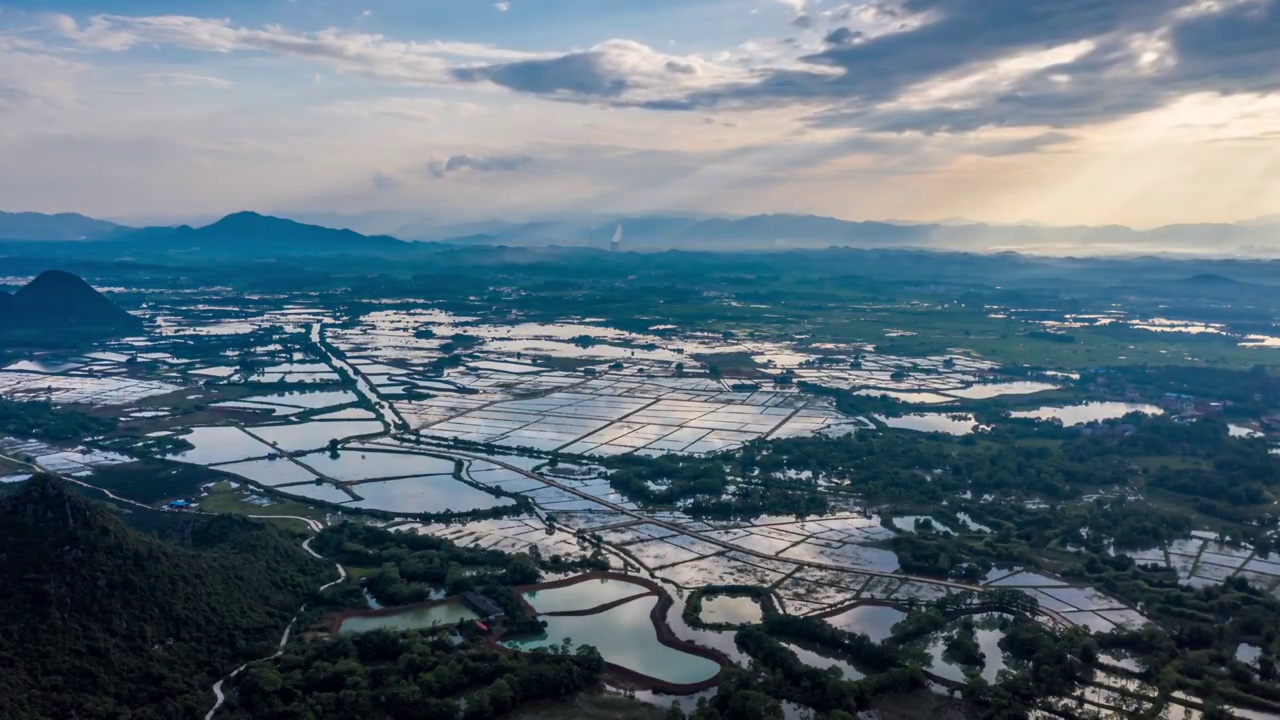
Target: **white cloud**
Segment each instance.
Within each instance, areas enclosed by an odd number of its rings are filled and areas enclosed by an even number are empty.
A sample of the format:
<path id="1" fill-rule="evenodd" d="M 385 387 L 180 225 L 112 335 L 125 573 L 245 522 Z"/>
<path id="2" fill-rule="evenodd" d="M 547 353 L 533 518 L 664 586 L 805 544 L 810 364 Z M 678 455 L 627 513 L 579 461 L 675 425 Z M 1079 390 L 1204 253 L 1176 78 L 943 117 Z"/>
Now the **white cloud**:
<path id="1" fill-rule="evenodd" d="M 109 15 L 92 16 L 83 26 L 64 14 L 48 17 L 48 26 L 85 48 L 109 51 L 125 51 L 142 44 L 156 44 L 217 53 L 256 51 L 320 62 L 340 71 L 358 74 L 377 80 L 414 84 L 446 84 L 452 82 L 448 69 L 462 62 L 498 62 L 538 58 L 546 55 L 503 49 L 476 43 L 450 42 L 406 42 L 390 40 L 381 35 L 329 29 L 314 33 L 292 33 L 277 25 L 254 29 L 233 26 L 229 19 L 211 19 L 172 15 L 166 16 L 132 17 Z"/>
<path id="2" fill-rule="evenodd" d="M 498 12 L 503 13 L 508 12 L 511 8 L 510 2 L 494 2 L 494 7 Z"/>
<path id="3" fill-rule="evenodd" d="M 76 101 L 76 78 L 88 68 L 84 65 L 41 51 L 37 45 L 25 40 L 0 35 L 0 112 L 30 107 L 47 108 L 64 108 L 73 106 Z"/>

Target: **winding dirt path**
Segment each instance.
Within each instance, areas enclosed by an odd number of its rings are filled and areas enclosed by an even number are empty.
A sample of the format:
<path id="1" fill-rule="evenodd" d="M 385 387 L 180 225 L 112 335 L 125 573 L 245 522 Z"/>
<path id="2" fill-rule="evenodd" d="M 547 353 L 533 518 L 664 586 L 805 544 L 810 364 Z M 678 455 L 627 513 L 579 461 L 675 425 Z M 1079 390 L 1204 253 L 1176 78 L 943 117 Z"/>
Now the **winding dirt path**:
<path id="1" fill-rule="evenodd" d="M 307 607 L 304 603 L 298 610 L 284 631 L 275 651 L 272 655 L 245 663 L 214 684 L 211 689 L 215 697 L 215 705 L 204 715 L 204 720 L 212 720 L 225 701 L 223 687 L 225 682 L 236 677 L 251 664 L 275 659 L 282 655 L 298 618 Z M 314 532 L 318 532 L 324 527 L 317 521 L 295 516 L 253 515 L 258 519 L 287 519 L 303 521 Z M 321 592 L 346 580 L 348 576 L 347 572 L 341 564 L 335 563 L 335 567 L 338 573 L 338 578 L 319 587 L 317 592 Z M 323 559 L 321 555 L 315 552 L 310 546 L 314 536 L 307 538 L 301 545 L 302 549 L 314 558 Z"/>

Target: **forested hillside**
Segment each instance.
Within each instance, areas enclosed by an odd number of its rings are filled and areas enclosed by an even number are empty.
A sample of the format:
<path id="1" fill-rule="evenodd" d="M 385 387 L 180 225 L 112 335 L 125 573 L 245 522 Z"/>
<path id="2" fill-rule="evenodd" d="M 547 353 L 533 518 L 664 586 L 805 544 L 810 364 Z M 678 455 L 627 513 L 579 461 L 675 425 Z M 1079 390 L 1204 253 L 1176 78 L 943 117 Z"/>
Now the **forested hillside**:
<path id="1" fill-rule="evenodd" d="M 234 517 L 195 519 L 181 546 L 145 536 L 125 526 L 110 510 L 76 494 L 61 481 L 40 475 L 0 503 L 0 635 L 0 718 L 171 720 L 202 717 L 213 702 L 210 685 L 241 662 L 268 654 L 299 605 L 333 570 L 310 557 L 272 526 Z"/>

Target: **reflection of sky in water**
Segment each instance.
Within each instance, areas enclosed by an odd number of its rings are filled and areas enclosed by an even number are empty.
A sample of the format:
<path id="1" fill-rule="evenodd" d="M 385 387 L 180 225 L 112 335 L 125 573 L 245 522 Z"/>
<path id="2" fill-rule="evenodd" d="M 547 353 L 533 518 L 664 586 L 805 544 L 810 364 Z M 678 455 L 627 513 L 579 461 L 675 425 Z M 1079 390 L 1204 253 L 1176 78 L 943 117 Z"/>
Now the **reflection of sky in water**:
<path id="1" fill-rule="evenodd" d="M 417 513 L 435 513 L 450 510 L 455 512 L 490 508 L 513 504 L 515 500 L 505 497 L 494 496 L 447 476 L 428 477 L 366 483 L 351 486 L 351 491 L 365 499 L 349 503 L 354 507 L 392 512 Z"/>
<path id="2" fill-rule="evenodd" d="M 850 632 L 865 634 L 874 642 L 881 642 L 891 636 L 893 626 L 906 617 L 906 613 L 891 607 L 863 605 L 826 619 L 827 623 Z"/>
<path id="3" fill-rule="evenodd" d="M 1014 381 L 1016 382 L 981 384 L 958 390 L 948 390 L 947 394 L 960 398 L 973 399 L 985 399 L 1007 395 L 1029 394 L 1058 389 L 1058 386 L 1048 383 L 1029 381 Z"/>
<path id="4" fill-rule="evenodd" d="M 800 645 L 784 642 L 783 645 L 794 653 L 800 661 L 812 667 L 824 670 L 828 668 L 835 667 L 840 669 L 845 680 L 858 680 L 866 676 L 848 662 L 834 657 L 830 657 L 817 651 L 806 648 Z"/>
<path id="5" fill-rule="evenodd" d="M 762 618 L 762 610 L 759 604 L 754 598 L 748 597 L 718 595 L 701 599 L 701 620 L 709 623 L 746 624 L 759 623 Z"/>
<path id="6" fill-rule="evenodd" d="M 539 638 L 508 642 L 508 646 L 520 649 L 531 649 L 560 643 L 568 637 L 575 647 L 585 644 L 595 645 L 606 661 L 661 680 L 674 683 L 697 683 L 713 677 L 719 670 L 719 665 L 712 660 L 667 647 L 659 642 L 650 615 L 658 601 L 655 596 L 639 598 L 602 613 L 582 616 L 550 616 L 542 618 L 548 623 L 545 635 Z"/>
<path id="7" fill-rule="evenodd" d="M 1010 413 L 1013 418 L 1034 418 L 1043 420 L 1056 419 L 1069 426 L 1120 418 L 1132 412 L 1140 412 L 1152 415 L 1161 415 L 1164 411 L 1159 407 L 1148 404 L 1108 401 L 1104 402 L 1094 402 L 1062 407 L 1043 407 L 1036 410 Z"/>
<path id="8" fill-rule="evenodd" d="M 984 617 L 975 619 L 976 628 L 973 634 L 984 656 L 985 664 L 980 670 L 976 667 L 963 667 L 944 658 L 949 632 L 942 632 L 931 637 L 927 650 L 931 660 L 929 671 L 946 679 L 958 682 L 966 682 L 966 672 L 978 672 L 983 679 L 990 683 L 994 683 L 999 672 L 1007 666 L 999 642 L 1005 634 L 1001 629 L 985 628 L 982 625 L 995 622 Z"/>
<path id="9" fill-rule="evenodd" d="M 540 613 L 547 613 L 586 610 L 650 591 L 643 586 L 619 580 L 603 579 L 581 581 L 572 585 L 524 593 L 525 599 Z"/>
<path id="10" fill-rule="evenodd" d="M 342 449 L 336 459 L 324 451 L 299 457 L 299 461 L 322 475 L 335 480 L 348 481 L 420 475 L 452 474 L 454 467 L 454 461 L 428 456 L 403 453 L 382 453 L 370 451 Z"/>
<path id="11" fill-rule="evenodd" d="M 281 450 L 289 452 L 322 448 L 326 446 L 331 439 L 343 439 L 355 436 L 381 433 L 383 429 L 381 422 L 367 421 L 315 421 L 299 424 L 253 427 L 250 431 L 268 443 L 274 443 Z"/>
<path id="12" fill-rule="evenodd" d="M 197 427 L 181 437 L 195 448 L 169 458 L 181 462 L 205 465 L 265 456 L 274 451 L 236 427 L 218 426 L 220 427 Z"/>
<path id="13" fill-rule="evenodd" d="M 874 416 L 879 420 L 891 428 L 917 431 L 922 432 L 940 432 L 958 436 L 972 433 L 976 426 L 976 422 L 972 415 L 924 414 L 916 414 L 890 418 Z"/>
<path id="14" fill-rule="evenodd" d="M 298 483 L 313 482 L 317 479 L 314 475 L 299 465 L 286 459 L 269 460 L 264 459 L 250 461 L 219 466 L 218 470 L 235 474 L 268 487 Z"/>

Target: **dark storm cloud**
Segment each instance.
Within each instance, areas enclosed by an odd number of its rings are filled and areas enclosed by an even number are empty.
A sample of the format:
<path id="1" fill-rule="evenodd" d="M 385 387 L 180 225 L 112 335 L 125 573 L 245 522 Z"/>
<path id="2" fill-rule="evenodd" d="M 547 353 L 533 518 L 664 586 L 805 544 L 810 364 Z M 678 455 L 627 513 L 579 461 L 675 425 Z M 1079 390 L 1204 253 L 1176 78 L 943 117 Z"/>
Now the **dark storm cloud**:
<path id="1" fill-rule="evenodd" d="M 534 162 L 532 158 L 524 155 L 481 157 L 469 155 L 456 155 L 443 160 L 432 161 L 427 168 L 427 173 L 436 178 L 442 178 L 453 173 L 466 170 L 477 172 L 514 172 L 529 166 Z"/>
<path id="2" fill-rule="evenodd" d="M 1192 18 L 1171 28 L 1171 40 L 1178 53 L 1177 84 L 1195 89 L 1210 89 L 1226 92 L 1275 90 L 1280 78 L 1280 0 L 1239 5 L 1220 13 Z"/>
<path id="3" fill-rule="evenodd" d="M 758 80 L 647 105 L 657 109 L 707 109 L 717 107 L 770 107 L 800 102 L 828 105 L 812 119 L 817 126 L 893 131 L 964 131 L 991 125 L 1069 127 L 1155 108 L 1177 95 L 1197 91 L 1268 91 L 1280 89 L 1280 0 L 1252 0 L 1201 13 L 1178 13 L 1188 5 L 1181 0 L 911 0 L 876 10 L 922 24 L 872 38 L 856 38 L 848 28 L 837 28 L 826 35 L 827 49 L 801 59 L 824 70 L 787 69 L 768 72 Z M 914 85 L 1016 54 L 1038 51 L 1086 40 L 1096 43 L 1094 49 L 1078 59 L 1027 75 L 960 106 L 896 108 L 889 104 Z M 1143 68 L 1130 40 L 1144 34 L 1166 41 L 1162 62 Z"/>

